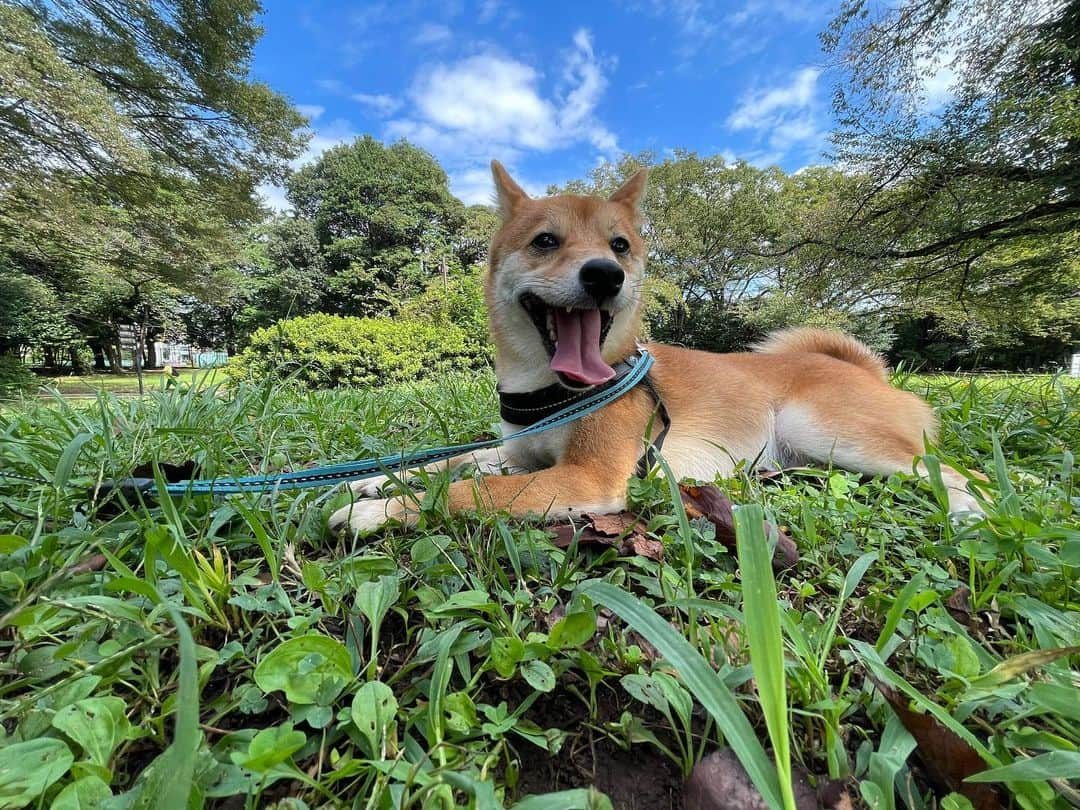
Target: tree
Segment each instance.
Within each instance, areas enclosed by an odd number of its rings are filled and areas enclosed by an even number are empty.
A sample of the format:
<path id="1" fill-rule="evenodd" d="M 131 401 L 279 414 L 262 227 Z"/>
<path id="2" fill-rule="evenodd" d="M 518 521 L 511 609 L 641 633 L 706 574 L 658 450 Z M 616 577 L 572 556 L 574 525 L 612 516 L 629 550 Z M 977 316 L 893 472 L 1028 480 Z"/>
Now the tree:
<path id="1" fill-rule="evenodd" d="M 488 251 L 492 238 L 500 223 L 500 218 L 492 206 L 472 205 L 465 209 L 462 223 L 459 231 L 453 235 L 453 251 L 462 268 L 479 267 L 486 265 Z"/>
<path id="2" fill-rule="evenodd" d="M 0 26 L 6 33 L 0 49 L 0 83 L 5 100 L 0 106 L 0 164 L 8 177 L 25 173 L 47 177 L 57 168 L 104 185 L 123 198 L 136 191 L 148 169 L 192 178 L 202 203 L 254 215 L 253 185 L 267 179 L 282 180 L 286 161 L 298 155 L 303 141 L 295 132 L 305 122 L 284 98 L 246 76 L 253 49 L 262 32 L 254 20 L 260 6 L 252 0 L 205 0 L 201 2 L 118 0 L 107 3 L 66 0 L 54 3 L 22 2 L 0 6 Z"/>
<path id="3" fill-rule="evenodd" d="M 127 301 L 126 322 L 145 320 L 162 290 L 206 291 L 214 271 L 238 252 L 237 234 L 262 215 L 252 190 L 259 181 L 279 180 L 304 143 L 297 129 L 304 121 L 285 99 L 247 77 L 252 50 L 262 30 L 253 22 L 259 6 L 250 0 L 204 0 L 200 2 L 122 0 L 106 3 L 67 0 L 50 4 L 31 1 L 0 4 L 0 155 L 0 261 L 46 283 L 60 299 L 73 292 L 108 292 L 92 302 L 77 296 L 91 310 Z M 84 311 L 68 310 L 68 320 L 98 340 L 101 358 L 114 338 L 100 336 Z"/>
<path id="4" fill-rule="evenodd" d="M 834 136 L 837 156 L 859 182 L 830 229 L 797 237 L 788 249 L 814 245 L 873 263 L 887 261 L 893 280 L 887 289 L 911 311 L 934 312 L 947 322 L 992 322 L 1006 312 L 1040 330 L 1070 321 L 1075 334 L 1075 303 L 1080 287 L 1074 238 L 1080 228 L 1080 34 L 1080 5 L 1073 3 L 1033 3 L 1017 0 L 988 4 L 973 0 L 906 0 L 872 17 L 866 0 L 848 0 L 824 37 L 826 47 L 838 56 L 847 78 L 835 95 L 840 127 Z"/>
<path id="5" fill-rule="evenodd" d="M 286 190 L 299 218 L 312 221 L 328 274 L 328 303 L 332 310 L 348 314 L 372 315 L 394 310 L 396 301 L 420 290 L 429 274 L 454 260 L 452 238 L 460 229 L 465 218 L 463 205 L 450 194 L 446 174 L 429 154 L 403 140 L 387 146 L 367 135 L 351 143 L 333 148 L 289 178 Z"/>

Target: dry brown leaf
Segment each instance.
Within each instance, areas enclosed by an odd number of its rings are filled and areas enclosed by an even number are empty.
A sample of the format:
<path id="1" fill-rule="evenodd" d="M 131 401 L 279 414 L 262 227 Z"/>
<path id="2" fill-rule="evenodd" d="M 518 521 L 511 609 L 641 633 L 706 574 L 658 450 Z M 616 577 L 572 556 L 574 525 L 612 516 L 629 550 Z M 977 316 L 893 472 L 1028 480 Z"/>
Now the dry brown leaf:
<path id="1" fill-rule="evenodd" d="M 734 504 L 716 486 L 710 485 L 697 486 L 693 485 L 680 485 L 682 498 L 689 517 L 704 517 L 714 524 L 717 540 L 733 550 L 736 544 L 733 512 Z M 773 559 L 773 569 L 783 569 L 795 565 L 799 558 L 798 550 L 795 544 L 785 532 L 777 530 L 777 542 Z M 775 528 L 766 520 L 764 527 L 768 536 Z"/>
<path id="2" fill-rule="evenodd" d="M 995 788 L 989 784 L 968 784 L 963 781 L 967 777 L 984 770 L 986 766 L 983 760 L 971 745 L 930 715 L 916 712 L 909 707 L 907 697 L 871 676 L 871 679 L 910 734 L 915 738 L 917 745 L 916 752 L 935 788 L 942 796 L 955 791 L 967 797 L 976 810 L 997 810 L 1003 806 Z"/>
<path id="3" fill-rule="evenodd" d="M 625 511 L 613 514 L 599 514 L 585 513 L 583 517 L 588 520 L 594 530 L 602 534 L 616 537 L 621 536 L 642 525 L 640 518 L 630 512 Z M 638 531 L 644 531 L 643 527 Z"/>
<path id="4" fill-rule="evenodd" d="M 579 546 L 601 546 L 617 548 L 620 554 L 624 556 L 635 555 L 658 561 L 663 559 L 663 544 L 659 541 L 646 536 L 646 525 L 637 516 L 625 511 L 609 515 L 584 514 L 583 517 L 588 521 L 581 531 L 578 541 Z M 569 548 L 579 527 L 567 523 L 548 527 L 554 535 L 553 542 L 558 548 Z"/>
<path id="5" fill-rule="evenodd" d="M 657 561 L 662 561 L 664 552 L 664 546 L 659 540 L 653 539 L 636 533 L 624 541 L 622 550 L 624 554 L 631 553 Z"/>
<path id="6" fill-rule="evenodd" d="M 101 554 L 95 554 L 85 558 L 72 566 L 68 570 L 69 574 L 74 575 L 99 571 L 105 568 L 108 562 L 106 557 Z"/>

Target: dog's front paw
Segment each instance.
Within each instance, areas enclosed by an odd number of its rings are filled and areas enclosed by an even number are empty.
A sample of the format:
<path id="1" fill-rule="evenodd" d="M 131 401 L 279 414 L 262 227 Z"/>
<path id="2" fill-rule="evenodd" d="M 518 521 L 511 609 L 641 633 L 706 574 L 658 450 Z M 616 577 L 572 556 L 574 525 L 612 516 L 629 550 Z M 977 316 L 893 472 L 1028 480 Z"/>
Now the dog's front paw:
<path id="1" fill-rule="evenodd" d="M 405 522 L 406 513 L 400 501 L 396 499 L 369 498 L 356 501 L 334 512 L 329 519 L 329 527 L 334 533 L 358 535 L 372 532 L 392 521 Z"/>
<path id="2" fill-rule="evenodd" d="M 969 491 L 949 486 L 948 490 L 949 504 L 949 517 L 955 522 L 961 524 L 975 522 L 983 517 L 985 513 L 981 504 Z"/>
<path id="3" fill-rule="evenodd" d="M 358 498 L 377 498 L 381 496 L 383 487 L 390 481 L 389 476 L 381 475 L 374 478 L 356 482 L 350 485 L 351 490 Z"/>

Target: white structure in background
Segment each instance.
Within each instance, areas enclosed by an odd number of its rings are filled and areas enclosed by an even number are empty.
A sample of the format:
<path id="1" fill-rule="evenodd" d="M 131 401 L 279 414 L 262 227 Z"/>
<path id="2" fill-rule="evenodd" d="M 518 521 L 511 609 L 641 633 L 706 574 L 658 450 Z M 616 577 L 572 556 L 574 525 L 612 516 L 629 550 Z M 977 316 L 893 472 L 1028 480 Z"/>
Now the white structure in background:
<path id="1" fill-rule="evenodd" d="M 226 364 L 228 359 L 227 352 L 204 349 L 185 344 L 166 342 L 155 342 L 154 346 L 157 363 L 162 366 L 207 368 Z"/>
<path id="2" fill-rule="evenodd" d="M 189 345 L 169 342 L 154 342 L 154 349 L 157 362 L 163 366 L 167 365 L 185 367 L 194 366 L 194 357 L 198 354 L 198 350 Z"/>
<path id="3" fill-rule="evenodd" d="M 1076 378 L 1080 378 L 1080 351 L 1073 354 L 1071 359 L 1070 376 Z"/>

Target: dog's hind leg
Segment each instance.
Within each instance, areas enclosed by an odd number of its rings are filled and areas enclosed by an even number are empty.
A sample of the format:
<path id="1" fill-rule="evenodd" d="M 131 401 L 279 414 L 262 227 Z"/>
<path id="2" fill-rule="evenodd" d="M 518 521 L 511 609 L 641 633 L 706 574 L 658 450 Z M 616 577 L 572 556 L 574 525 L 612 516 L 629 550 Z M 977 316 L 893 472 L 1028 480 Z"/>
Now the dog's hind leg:
<path id="1" fill-rule="evenodd" d="M 787 456 L 825 464 L 832 463 L 845 469 L 870 475 L 883 475 L 914 470 L 925 477 L 928 471 L 920 459 L 917 466 L 915 460 L 925 453 L 925 441 L 936 437 L 936 421 L 930 406 L 914 395 L 875 383 L 872 387 L 855 385 L 853 390 L 845 390 L 842 400 L 837 397 L 835 390 L 810 392 L 824 396 L 803 396 L 783 406 L 776 415 L 776 440 Z M 950 514 L 980 513 L 984 510 L 968 490 L 968 482 L 973 479 L 986 480 L 980 473 L 961 471 L 943 464 L 940 472 L 947 490 Z"/>

